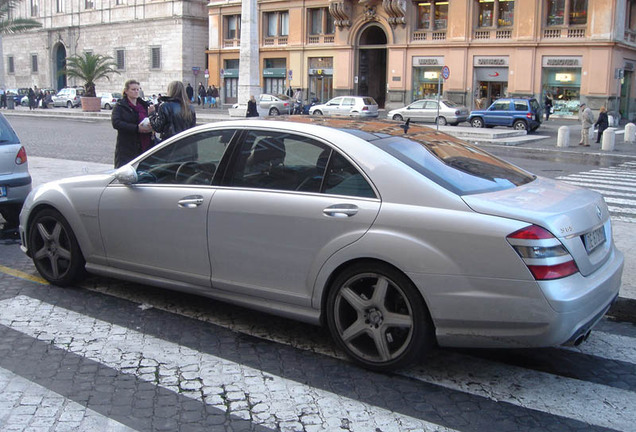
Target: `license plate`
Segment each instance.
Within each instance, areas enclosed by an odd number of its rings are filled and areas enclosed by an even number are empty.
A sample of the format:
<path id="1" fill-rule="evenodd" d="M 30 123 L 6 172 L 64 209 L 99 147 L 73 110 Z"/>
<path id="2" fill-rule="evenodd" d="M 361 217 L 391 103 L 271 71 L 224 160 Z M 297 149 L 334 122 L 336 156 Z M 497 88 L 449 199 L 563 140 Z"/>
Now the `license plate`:
<path id="1" fill-rule="evenodd" d="M 600 227 L 588 233 L 584 234 L 583 239 L 586 250 L 588 254 L 595 250 L 599 246 L 603 244 L 606 240 L 604 229 L 604 227 Z"/>
<path id="2" fill-rule="evenodd" d="M 6 186 L 0 186 L 0 197 L 5 197 L 7 193 L 7 191 Z"/>

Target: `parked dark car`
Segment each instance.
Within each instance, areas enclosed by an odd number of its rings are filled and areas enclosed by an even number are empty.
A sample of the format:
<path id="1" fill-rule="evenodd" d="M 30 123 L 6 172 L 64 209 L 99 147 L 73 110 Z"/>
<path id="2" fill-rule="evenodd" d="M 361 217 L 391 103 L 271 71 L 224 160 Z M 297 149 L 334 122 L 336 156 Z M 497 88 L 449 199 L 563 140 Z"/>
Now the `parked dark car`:
<path id="1" fill-rule="evenodd" d="M 1 113 L 0 116 L 0 213 L 8 226 L 17 226 L 20 211 L 25 200 L 32 187 L 32 180 L 28 170 L 27 154 L 25 149 L 11 125 Z"/>
<path id="2" fill-rule="evenodd" d="M 487 110 L 476 110 L 471 112 L 468 121 L 473 127 L 479 128 L 484 127 L 505 126 L 520 130 L 534 131 L 541 125 L 542 117 L 542 108 L 538 101 L 534 98 L 504 98 L 496 100 Z"/>

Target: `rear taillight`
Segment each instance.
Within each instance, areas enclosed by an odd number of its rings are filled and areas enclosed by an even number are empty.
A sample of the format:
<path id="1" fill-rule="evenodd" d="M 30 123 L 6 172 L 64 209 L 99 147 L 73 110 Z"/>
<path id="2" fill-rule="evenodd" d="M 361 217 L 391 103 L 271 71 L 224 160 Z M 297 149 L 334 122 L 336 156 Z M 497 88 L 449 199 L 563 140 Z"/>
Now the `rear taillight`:
<path id="1" fill-rule="evenodd" d="M 460 110 L 456 110 L 455 113 L 455 115 L 460 115 L 461 113 L 461 111 Z"/>
<path id="2" fill-rule="evenodd" d="M 536 225 L 531 225 L 515 232 L 506 237 L 508 241 L 522 259 L 536 280 L 546 280 L 562 278 L 578 272 L 578 269 L 571 255 L 559 240 L 548 231 Z"/>
<path id="3" fill-rule="evenodd" d="M 18 166 L 27 162 L 27 154 L 25 148 L 22 146 L 18 152 L 16 156 L 15 162 Z"/>
<path id="4" fill-rule="evenodd" d="M 528 119 L 532 119 L 533 115 L 532 113 L 527 113 L 526 116 Z"/>
<path id="5" fill-rule="evenodd" d="M 363 106 L 362 111 L 368 111 L 369 109 L 369 107 L 367 106 Z"/>

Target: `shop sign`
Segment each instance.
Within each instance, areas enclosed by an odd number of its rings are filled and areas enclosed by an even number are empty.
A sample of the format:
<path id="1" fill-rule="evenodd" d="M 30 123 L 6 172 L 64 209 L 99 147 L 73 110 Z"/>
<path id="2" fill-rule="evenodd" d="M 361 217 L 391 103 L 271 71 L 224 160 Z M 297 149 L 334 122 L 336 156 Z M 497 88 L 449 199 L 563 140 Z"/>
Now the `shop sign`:
<path id="1" fill-rule="evenodd" d="M 508 82 L 508 68 L 487 68 L 483 67 L 474 69 L 475 75 L 475 79 L 478 81 L 503 82 Z"/>
<path id="2" fill-rule="evenodd" d="M 263 76 L 269 78 L 285 78 L 286 76 L 286 72 L 287 72 L 285 68 L 267 68 L 263 70 Z"/>
<path id="3" fill-rule="evenodd" d="M 474 56 L 473 59 L 475 67 L 497 67 L 502 66 L 506 67 L 509 65 L 507 56 L 500 57 L 486 56 Z"/>
<path id="4" fill-rule="evenodd" d="M 440 67 L 444 65 L 444 56 L 438 57 L 431 57 L 415 56 L 411 59 L 413 59 L 413 67 L 419 67 L 436 66 Z"/>
<path id="5" fill-rule="evenodd" d="M 567 68 L 582 68 L 582 57 L 550 57 L 544 56 L 542 62 L 542 67 Z"/>
<path id="6" fill-rule="evenodd" d="M 239 69 L 225 69 L 222 74 L 224 78 L 237 78 L 239 75 Z"/>
<path id="7" fill-rule="evenodd" d="M 309 75 L 333 75 L 333 69 L 329 68 L 330 69 L 314 68 L 310 68 L 309 71 Z"/>

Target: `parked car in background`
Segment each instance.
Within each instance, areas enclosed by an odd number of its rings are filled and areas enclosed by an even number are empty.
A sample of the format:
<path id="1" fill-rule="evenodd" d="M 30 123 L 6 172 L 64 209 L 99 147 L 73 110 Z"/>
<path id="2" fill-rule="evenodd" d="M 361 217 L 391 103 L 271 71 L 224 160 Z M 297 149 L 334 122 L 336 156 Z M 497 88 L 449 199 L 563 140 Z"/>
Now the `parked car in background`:
<path id="1" fill-rule="evenodd" d="M 28 169 L 27 154 L 17 135 L 4 115 L 0 114 L 0 213 L 9 226 L 17 226 L 22 205 L 31 189 L 32 181 Z"/>
<path id="2" fill-rule="evenodd" d="M 117 92 L 103 92 L 96 95 L 101 98 L 101 108 L 110 110 L 114 107 L 117 102 L 122 96 L 122 94 Z"/>
<path id="3" fill-rule="evenodd" d="M 468 121 L 473 127 L 479 128 L 484 127 L 505 126 L 520 130 L 534 131 L 542 124 L 542 108 L 538 101 L 534 98 L 503 98 L 494 101 L 488 109 L 484 110 L 476 110 L 471 112 Z"/>
<path id="4" fill-rule="evenodd" d="M 334 98 L 323 104 L 319 104 L 315 105 L 309 109 L 309 115 L 315 115 L 341 116 L 354 117 L 378 117 L 378 104 L 372 97 L 364 96 L 340 96 Z"/>
<path id="5" fill-rule="evenodd" d="M 273 94 L 261 94 L 258 99 L 257 110 L 260 116 L 276 116 L 280 114 L 284 114 L 287 115 L 292 113 L 294 106 L 293 100 L 288 96 L 281 94 L 271 95 Z M 247 102 L 243 103 L 234 104 L 229 110 L 230 117 L 245 117 L 247 109 Z"/>
<path id="6" fill-rule="evenodd" d="M 7 89 L 6 92 L 7 98 L 12 97 L 14 101 L 14 105 L 17 106 L 22 104 L 22 101 L 26 96 L 27 104 L 28 107 L 28 96 L 27 98 L 29 88 L 18 88 L 16 89 Z"/>
<path id="7" fill-rule="evenodd" d="M 355 120 L 291 115 L 283 120 L 244 119 L 205 124 L 169 138 L 114 172 L 69 178 L 42 185 L 28 196 L 19 219 L 22 247 L 46 281 L 59 285 L 74 284 L 88 272 L 198 294 L 327 327 L 338 344 L 359 364 L 375 370 L 391 370 L 419 361 L 435 345 L 459 347 L 540 347 L 582 343 L 618 295 L 624 259 L 614 244 L 608 207 L 600 193 L 547 178 L 536 176 L 461 140 L 417 124 L 405 131 L 390 120 Z"/>
<path id="8" fill-rule="evenodd" d="M 65 107 L 69 108 L 78 107 L 81 105 L 81 98 L 84 94 L 84 89 L 81 87 L 67 87 L 60 90 L 53 98 L 53 105 L 56 107 Z"/>
<path id="9" fill-rule="evenodd" d="M 392 110 L 387 114 L 387 118 L 399 121 L 409 119 L 415 122 L 429 122 L 445 125 L 447 124 L 456 125 L 467 120 L 469 115 L 469 110 L 467 107 L 460 105 L 448 100 L 442 100 L 438 101 L 433 99 L 421 99 L 413 102 L 407 106 L 402 108 Z"/>

